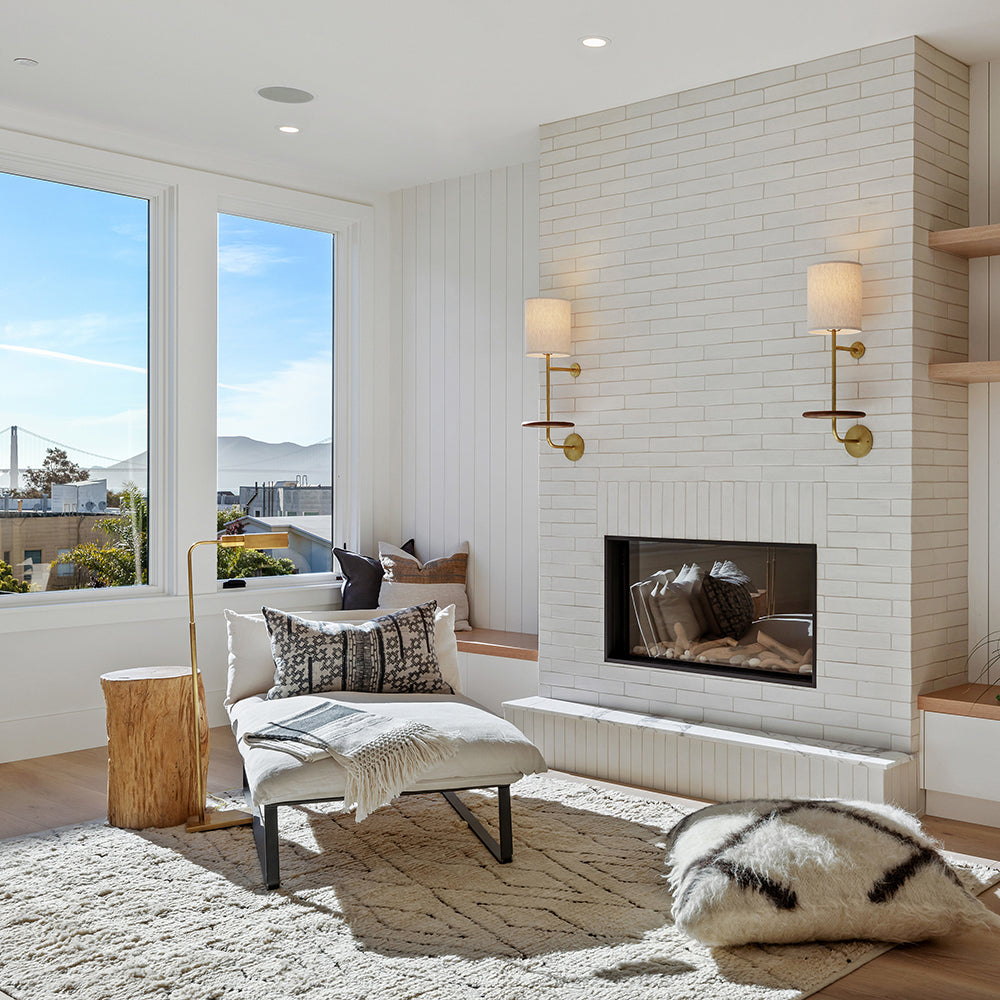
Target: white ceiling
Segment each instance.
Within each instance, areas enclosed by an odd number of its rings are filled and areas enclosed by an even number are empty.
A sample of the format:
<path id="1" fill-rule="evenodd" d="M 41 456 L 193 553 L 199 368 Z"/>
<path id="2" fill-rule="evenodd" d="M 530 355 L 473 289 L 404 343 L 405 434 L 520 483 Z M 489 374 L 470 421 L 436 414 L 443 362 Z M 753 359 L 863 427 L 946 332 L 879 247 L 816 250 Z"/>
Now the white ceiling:
<path id="1" fill-rule="evenodd" d="M 341 179 L 361 190 L 390 190 L 535 157 L 538 124 L 915 34 L 967 63 L 1000 56 L 1000 1 L 991 0 L 720 0 L 699 3 L 668 0 L 375 0 L 347 5 L 337 0 L 163 0 L 0 0 L 0 127 L 49 121 L 48 134 L 71 122 L 75 140 L 92 133 L 95 143 L 145 152 L 151 143 L 194 166 L 217 161 L 222 169 L 251 174 L 250 164 L 296 178 Z M 286 106 L 264 101 L 254 92 L 269 84 L 304 88 L 317 96 L 309 105 Z M 584 50 L 577 38 L 593 33 L 609 36 L 613 44 L 604 50 Z M 275 127 L 286 122 L 301 126 L 299 135 L 280 135 Z M 26 56 L 40 61 L 32 70 L 16 67 L 12 59 Z"/>

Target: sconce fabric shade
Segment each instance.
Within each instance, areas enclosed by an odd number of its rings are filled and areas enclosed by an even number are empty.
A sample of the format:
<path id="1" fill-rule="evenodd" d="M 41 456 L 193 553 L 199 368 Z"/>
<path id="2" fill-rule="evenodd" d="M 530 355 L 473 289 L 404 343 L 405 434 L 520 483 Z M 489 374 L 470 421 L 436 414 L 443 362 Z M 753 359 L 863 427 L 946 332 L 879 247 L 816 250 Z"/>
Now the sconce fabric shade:
<path id="1" fill-rule="evenodd" d="M 567 300 L 548 298 L 527 298 L 525 302 L 525 348 L 527 357 L 543 357 L 547 355 L 555 357 L 567 357 L 570 353 L 571 329 L 571 303 Z"/>
<path id="2" fill-rule="evenodd" d="M 808 328 L 810 333 L 825 334 L 831 331 L 856 333 L 862 330 L 862 265 L 855 262 L 835 261 L 811 265 L 807 271 Z"/>

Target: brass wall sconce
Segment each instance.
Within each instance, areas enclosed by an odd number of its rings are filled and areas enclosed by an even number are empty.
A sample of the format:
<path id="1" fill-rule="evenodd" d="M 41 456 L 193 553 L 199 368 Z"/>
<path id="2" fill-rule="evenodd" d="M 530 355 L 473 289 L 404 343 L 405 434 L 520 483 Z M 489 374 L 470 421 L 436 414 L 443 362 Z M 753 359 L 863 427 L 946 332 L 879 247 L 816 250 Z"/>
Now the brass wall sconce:
<path id="1" fill-rule="evenodd" d="M 546 359 L 545 420 L 523 421 L 522 427 L 546 428 L 546 442 L 552 447 L 562 450 L 567 459 L 577 462 L 584 453 L 585 443 L 581 436 L 575 432 L 568 435 L 562 443 L 553 442 L 551 432 L 553 428 L 571 429 L 576 425 L 570 421 L 552 420 L 551 415 L 551 372 L 567 372 L 574 378 L 580 377 L 581 369 L 577 362 L 568 367 L 556 367 L 551 365 L 551 357 L 569 357 L 571 334 L 571 304 L 568 300 L 545 298 L 530 298 L 525 300 L 525 332 L 526 356 Z"/>
<path id="2" fill-rule="evenodd" d="M 811 265 L 807 272 L 808 328 L 810 333 L 830 335 L 831 341 L 831 408 L 827 410 L 806 411 L 801 416 L 816 419 L 830 419 L 834 436 L 852 457 L 860 458 L 869 454 L 873 445 L 873 437 L 869 429 L 861 424 L 854 424 L 842 438 L 837 431 L 837 419 L 858 419 L 866 416 L 865 411 L 837 409 L 837 351 L 847 351 L 856 361 L 865 355 L 865 346 L 859 340 L 845 347 L 837 344 L 837 333 L 860 333 L 862 317 L 862 266 L 858 262 L 836 261 Z"/>
<path id="3" fill-rule="evenodd" d="M 189 627 L 191 666 L 193 725 L 193 748 L 197 781 L 198 812 L 189 818 L 186 827 L 187 832 L 199 832 L 241 825 L 250 825 L 253 820 L 252 814 L 239 810 L 206 809 L 206 793 L 201 761 L 202 751 L 196 634 L 192 566 L 192 555 L 194 548 L 203 545 L 257 549 L 288 548 L 288 532 L 271 533 L 222 535 L 217 538 L 194 542 L 188 549 L 187 562 L 189 609 Z"/>

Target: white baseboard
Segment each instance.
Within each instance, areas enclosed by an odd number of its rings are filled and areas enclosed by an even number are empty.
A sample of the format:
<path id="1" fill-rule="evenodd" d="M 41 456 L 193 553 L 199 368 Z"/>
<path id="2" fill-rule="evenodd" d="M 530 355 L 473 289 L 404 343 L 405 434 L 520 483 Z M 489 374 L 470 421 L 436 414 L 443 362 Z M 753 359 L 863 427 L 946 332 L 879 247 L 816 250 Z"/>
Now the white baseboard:
<path id="1" fill-rule="evenodd" d="M 926 790 L 926 815 L 940 817 L 1000 828 L 1000 802 L 935 791 Z"/>
<path id="2" fill-rule="evenodd" d="M 104 706 L 68 713 L 16 719 L 0 723 L 0 763 L 36 758 L 106 745 L 107 741 L 106 719 Z M 223 707 L 224 691 L 214 691 L 207 694 L 209 726 L 228 725 L 228 718 Z"/>

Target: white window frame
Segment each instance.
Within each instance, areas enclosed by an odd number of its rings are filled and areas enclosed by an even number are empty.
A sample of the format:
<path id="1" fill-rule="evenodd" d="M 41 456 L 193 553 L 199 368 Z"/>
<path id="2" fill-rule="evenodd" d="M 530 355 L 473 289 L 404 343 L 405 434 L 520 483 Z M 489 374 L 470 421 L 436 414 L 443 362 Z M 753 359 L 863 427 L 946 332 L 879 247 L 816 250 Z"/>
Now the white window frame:
<path id="1" fill-rule="evenodd" d="M 218 213 L 329 233 L 333 238 L 333 348 L 332 421 L 332 546 L 346 539 L 357 545 L 360 524 L 356 469 L 360 450 L 358 408 L 365 393 L 361 392 L 362 318 L 370 309 L 372 260 L 372 209 L 300 192 L 287 192 L 279 202 L 263 196 L 262 186 L 246 183 L 243 191 L 223 194 L 218 200 Z M 246 580 L 246 589 L 280 589 L 313 585 L 334 587 L 340 577 L 334 568 L 329 571 L 298 576 L 251 578 Z M 221 591 L 224 581 L 216 581 L 216 588 Z M 335 565 L 331 550 L 331 568 Z"/>
<path id="2" fill-rule="evenodd" d="M 370 399 L 375 256 L 375 215 L 373 206 L 26 134 L 3 132 L 0 171 L 143 198 L 149 202 L 148 492 L 150 508 L 148 585 L 19 595 L 2 606 L 3 628 L 14 631 L 120 622 L 140 616 L 144 621 L 186 615 L 188 545 L 215 533 L 217 296 L 218 213 L 240 215 L 333 233 L 335 252 L 333 464 L 334 544 L 359 545 L 362 519 L 360 496 L 370 494 L 370 447 L 361 437 L 371 420 L 361 420 L 361 401 Z M 303 600 L 326 599 L 337 573 L 262 579 L 247 582 L 256 592 L 301 590 Z M 205 595 L 220 591 L 210 546 L 196 550 L 195 593 Z M 190 399 L 200 400 L 191 414 Z"/>
<path id="3" fill-rule="evenodd" d="M 0 152 L 0 171 L 33 179 L 93 189 L 109 193 L 144 199 L 148 202 L 148 256 L 147 428 L 149 521 L 149 550 L 148 585 L 60 591 L 18 595 L 15 606 L 5 607 L 4 621 L 17 626 L 10 613 L 25 609 L 94 601 L 103 602 L 162 596 L 166 593 L 166 540 L 163 521 L 166 508 L 163 477 L 153 475 L 162 445 L 154 429 L 165 426 L 165 404 L 168 373 L 156 359 L 167 356 L 167 347 L 174 325 L 174 310 L 170 292 L 171 274 L 169 251 L 175 242 L 176 217 L 172 209 L 176 193 L 171 185 L 93 163 L 27 154 L 11 148 Z M 27 136 L 21 137 L 27 145 L 47 145 L 46 141 Z"/>

